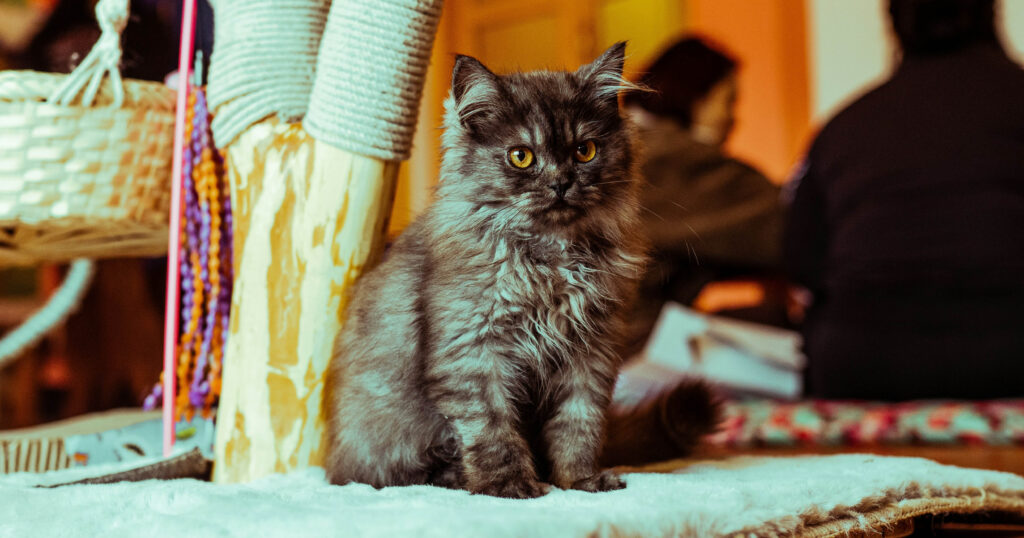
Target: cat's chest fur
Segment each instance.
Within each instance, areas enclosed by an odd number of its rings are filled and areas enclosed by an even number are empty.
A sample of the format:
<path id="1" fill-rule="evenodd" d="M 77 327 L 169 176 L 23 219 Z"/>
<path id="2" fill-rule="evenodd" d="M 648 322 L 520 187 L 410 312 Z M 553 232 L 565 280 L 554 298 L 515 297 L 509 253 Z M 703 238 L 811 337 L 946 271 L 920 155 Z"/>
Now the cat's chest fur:
<path id="1" fill-rule="evenodd" d="M 552 241 L 540 244 L 533 244 L 510 241 L 499 241 L 494 245 L 491 270 L 486 277 L 480 299 L 488 313 L 484 330 L 498 338 L 515 353 L 543 361 L 560 363 L 571 359 L 598 338 L 601 323 L 596 314 L 604 309 L 602 305 L 610 299 L 595 257 L 584 249 L 565 241 Z"/>

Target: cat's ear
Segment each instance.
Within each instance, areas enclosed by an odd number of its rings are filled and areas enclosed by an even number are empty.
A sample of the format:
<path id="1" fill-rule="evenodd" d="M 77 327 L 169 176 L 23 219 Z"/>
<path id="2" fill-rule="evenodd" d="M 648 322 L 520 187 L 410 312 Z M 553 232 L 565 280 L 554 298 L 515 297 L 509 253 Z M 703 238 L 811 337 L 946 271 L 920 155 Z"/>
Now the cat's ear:
<path id="1" fill-rule="evenodd" d="M 615 98 L 621 90 L 631 89 L 635 86 L 624 79 L 622 75 L 624 66 L 626 42 L 620 41 L 611 46 L 604 53 L 591 63 L 580 67 L 575 74 L 589 85 L 597 98 Z"/>
<path id="2" fill-rule="evenodd" d="M 487 116 L 487 112 L 491 109 L 499 93 L 499 82 L 497 76 L 489 70 L 481 63 L 473 57 L 457 54 L 452 74 L 452 95 L 460 122 L 469 129 L 477 125 Z"/>

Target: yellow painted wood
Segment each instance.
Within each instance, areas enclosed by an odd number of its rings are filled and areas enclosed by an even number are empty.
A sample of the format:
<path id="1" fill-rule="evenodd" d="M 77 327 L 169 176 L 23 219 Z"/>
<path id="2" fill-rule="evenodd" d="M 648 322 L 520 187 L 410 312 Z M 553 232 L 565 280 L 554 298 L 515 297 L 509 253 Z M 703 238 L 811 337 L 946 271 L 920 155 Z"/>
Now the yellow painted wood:
<path id="1" fill-rule="evenodd" d="M 249 129 L 226 149 L 234 212 L 235 278 L 229 336 L 225 356 L 216 441 L 214 480 L 220 482 L 248 481 L 274 472 L 282 472 L 321 463 L 324 428 L 321 406 L 324 375 L 351 286 L 361 273 L 379 258 L 393 197 L 399 165 L 343 151 L 313 139 L 297 124 L 283 124 L 270 119 Z"/>

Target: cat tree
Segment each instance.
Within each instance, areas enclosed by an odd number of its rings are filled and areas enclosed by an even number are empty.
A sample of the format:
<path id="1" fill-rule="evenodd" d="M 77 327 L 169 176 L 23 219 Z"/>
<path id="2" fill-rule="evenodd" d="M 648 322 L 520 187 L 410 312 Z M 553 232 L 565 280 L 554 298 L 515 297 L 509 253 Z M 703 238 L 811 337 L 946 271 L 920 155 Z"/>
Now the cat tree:
<path id="1" fill-rule="evenodd" d="M 423 85 L 441 9 L 439 0 L 214 0 L 216 45 L 210 71 L 209 94 L 215 140 L 225 153 L 234 210 L 235 280 L 217 428 L 215 481 L 243 481 L 320 462 L 324 431 L 321 407 L 324 374 L 351 285 L 366 267 L 374 264 L 381 250 L 400 161 L 408 158 Z"/>

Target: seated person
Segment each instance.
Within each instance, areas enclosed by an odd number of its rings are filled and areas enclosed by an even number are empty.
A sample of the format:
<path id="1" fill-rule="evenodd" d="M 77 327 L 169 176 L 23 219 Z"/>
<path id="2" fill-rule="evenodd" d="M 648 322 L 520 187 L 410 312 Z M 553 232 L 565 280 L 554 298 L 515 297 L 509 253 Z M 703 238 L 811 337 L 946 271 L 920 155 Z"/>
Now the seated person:
<path id="1" fill-rule="evenodd" d="M 785 260 L 795 280 L 810 290 L 813 297 L 803 330 L 809 367 L 808 392 L 812 397 L 896 400 L 928 398 L 982 399 L 1024 396 L 1024 71 L 1007 57 L 995 34 L 993 0 L 889 0 L 889 14 L 904 56 L 891 78 L 841 111 L 823 128 L 812 145 L 794 195 L 785 240 Z"/>
<path id="2" fill-rule="evenodd" d="M 642 218 L 652 244 L 652 264 L 643 281 L 631 324 L 628 355 L 639 351 L 650 332 L 665 301 L 670 300 L 690 305 L 707 282 L 731 276 L 769 273 L 779 262 L 780 239 L 783 219 L 778 187 L 749 165 L 723 154 L 722 146 L 732 129 L 737 92 L 736 61 L 697 38 L 685 38 L 672 45 L 646 69 L 639 82 L 654 91 L 628 93 L 625 103 L 639 127 L 645 185 L 641 192 Z"/>

